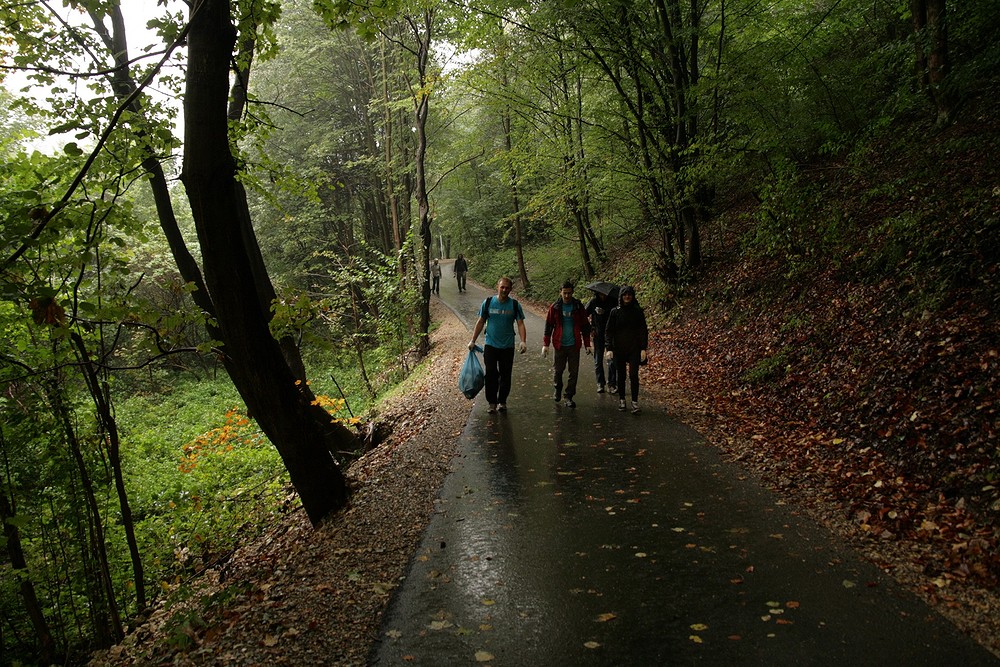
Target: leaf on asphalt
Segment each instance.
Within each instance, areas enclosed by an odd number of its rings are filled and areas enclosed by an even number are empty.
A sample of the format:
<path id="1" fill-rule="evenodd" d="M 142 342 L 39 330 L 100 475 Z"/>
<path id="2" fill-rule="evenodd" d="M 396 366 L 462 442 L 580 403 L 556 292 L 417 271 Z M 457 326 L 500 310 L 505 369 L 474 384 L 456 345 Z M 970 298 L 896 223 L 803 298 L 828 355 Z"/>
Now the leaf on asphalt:
<path id="1" fill-rule="evenodd" d="M 482 602 L 483 605 L 488 606 L 495 605 L 496 601 L 492 599 L 483 599 Z"/>
<path id="2" fill-rule="evenodd" d="M 495 658 L 491 653 L 484 651 L 477 651 L 475 654 L 475 658 L 476 662 L 487 662 L 491 661 Z"/>
<path id="3" fill-rule="evenodd" d="M 588 648 L 589 649 L 596 649 L 601 647 L 601 644 L 595 641 L 589 641 L 584 643 L 584 647 Z"/>
<path id="4" fill-rule="evenodd" d="M 602 613 L 596 618 L 596 622 L 607 622 L 616 618 L 617 618 L 616 614 L 608 612 L 609 613 Z"/>
<path id="5" fill-rule="evenodd" d="M 644 552 L 637 552 L 636 554 L 635 552 L 635 557 L 639 558 L 643 558 L 647 557 L 647 554 Z"/>
<path id="6" fill-rule="evenodd" d="M 849 580 L 844 579 L 842 583 L 843 587 L 846 588 L 850 589 L 856 587 L 856 583 L 850 580 Z"/>
<path id="7" fill-rule="evenodd" d="M 797 601 L 790 601 L 786 602 L 785 606 L 790 609 L 796 609 L 800 607 L 800 603 Z"/>
<path id="8" fill-rule="evenodd" d="M 699 644 L 703 643 L 703 641 L 701 637 L 697 635 L 690 635 L 689 638 L 692 642 Z"/>
<path id="9" fill-rule="evenodd" d="M 453 627 L 453 623 L 449 621 L 445 620 L 439 620 L 437 621 L 432 621 L 428 627 L 432 630 L 438 631 Z"/>
<path id="10" fill-rule="evenodd" d="M 392 639 L 398 639 L 402 636 L 402 632 L 398 630 L 390 630 L 385 632 L 386 636 Z"/>
<path id="11" fill-rule="evenodd" d="M 743 638 L 739 635 L 737 634 L 733 634 L 726 637 L 731 641 L 739 641 Z"/>
<path id="12" fill-rule="evenodd" d="M 702 632 L 708 629 L 709 627 L 708 625 L 701 623 L 696 623 L 689 626 L 691 630 L 698 632 Z"/>

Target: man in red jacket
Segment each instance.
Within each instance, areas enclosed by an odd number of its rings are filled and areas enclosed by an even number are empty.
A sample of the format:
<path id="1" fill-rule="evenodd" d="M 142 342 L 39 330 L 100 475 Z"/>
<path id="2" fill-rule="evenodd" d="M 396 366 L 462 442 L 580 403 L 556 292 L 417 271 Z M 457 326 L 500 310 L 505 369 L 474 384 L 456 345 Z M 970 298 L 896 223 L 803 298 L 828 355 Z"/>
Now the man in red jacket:
<path id="1" fill-rule="evenodd" d="M 553 364 L 554 399 L 557 403 L 565 396 L 565 406 L 571 408 L 577 407 L 572 397 L 575 395 L 579 369 L 579 356 L 581 345 L 585 348 L 588 355 L 592 353 L 590 342 L 591 327 L 587 313 L 581 301 L 573 297 L 574 287 L 572 282 L 566 280 L 560 292 L 561 298 L 550 306 L 547 314 L 543 338 L 542 356 L 547 356 L 550 344 L 554 347 Z M 563 393 L 563 374 L 568 364 L 569 370 L 565 393 Z"/>

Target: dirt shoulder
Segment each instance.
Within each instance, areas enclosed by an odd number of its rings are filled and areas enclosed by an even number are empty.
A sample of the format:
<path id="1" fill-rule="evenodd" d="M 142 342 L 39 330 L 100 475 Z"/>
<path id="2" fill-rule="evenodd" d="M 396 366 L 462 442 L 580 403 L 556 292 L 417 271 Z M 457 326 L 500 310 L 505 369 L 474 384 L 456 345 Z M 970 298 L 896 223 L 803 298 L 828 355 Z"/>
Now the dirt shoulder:
<path id="1" fill-rule="evenodd" d="M 379 420 L 393 427 L 392 437 L 351 466 L 347 473 L 354 490 L 350 507 L 317 530 L 312 528 L 301 509 L 282 518 L 260 539 L 240 549 L 221 570 L 206 573 L 188 604 L 157 612 L 121 644 L 93 659 L 92 666 L 167 664 L 182 665 L 284 664 L 291 665 L 364 665 L 379 636 L 380 619 L 421 538 L 473 404 L 457 390 L 457 376 L 469 334 L 452 313 L 435 300 L 432 315 L 439 327 L 431 334 L 431 356 L 383 408 Z M 816 494 L 810 484 L 784 485 L 782 467 L 762 454 L 760 443 L 734 427 L 725 406 L 689 392 L 677 378 L 692 371 L 682 355 L 671 354 L 660 340 L 652 349 L 652 365 L 662 372 L 643 389 L 664 403 L 672 415 L 694 428 L 774 490 L 800 506 L 828 528 L 934 606 L 970 636 L 1000 655 L 1000 617 L 997 595 L 992 591 L 954 585 L 945 594 L 927 594 L 928 577 L 919 564 L 930 545 L 880 540 L 861 534 L 843 506 Z"/>
<path id="2" fill-rule="evenodd" d="M 182 665 L 365 665 L 371 645 L 378 640 L 379 619 L 418 545 L 473 404 L 457 390 L 457 376 L 469 335 L 463 325 L 439 302 L 432 303 L 432 320 L 440 324 L 431 336 L 431 356 L 382 408 L 379 422 L 392 425 L 392 436 L 352 465 L 346 473 L 354 490 L 349 508 L 314 530 L 301 509 L 281 518 L 262 538 L 240 549 L 221 570 L 205 573 L 188 603 L 157 612 L 121 644 L 97 656 L 89 663 L 94 666 L 167 664 Z"/>

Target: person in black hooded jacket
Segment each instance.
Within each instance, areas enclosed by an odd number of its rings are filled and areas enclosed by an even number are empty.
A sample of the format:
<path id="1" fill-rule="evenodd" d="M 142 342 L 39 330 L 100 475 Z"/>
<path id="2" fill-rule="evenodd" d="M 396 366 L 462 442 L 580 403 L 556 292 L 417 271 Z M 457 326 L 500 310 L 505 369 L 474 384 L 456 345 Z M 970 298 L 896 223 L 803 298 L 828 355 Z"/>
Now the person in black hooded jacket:
<path id="1" fill-rule="evenodd" d="M 625 391 L 626 366 L 628 370 L 627 376 L 631 395 L 631 410 L 633 414 L 639 414 L 639 365 L 647 363 L 648 329 L 644 313 L 635 298 L 635 289 L 631 286 L 625 286 L 620 289 L 619 305 L 611 311 L 607 322 L 605 335 L 606 355 L 615 362 L 617 374 L 617 388 L 619 399 L 619 410 L 626 410 Z"/>

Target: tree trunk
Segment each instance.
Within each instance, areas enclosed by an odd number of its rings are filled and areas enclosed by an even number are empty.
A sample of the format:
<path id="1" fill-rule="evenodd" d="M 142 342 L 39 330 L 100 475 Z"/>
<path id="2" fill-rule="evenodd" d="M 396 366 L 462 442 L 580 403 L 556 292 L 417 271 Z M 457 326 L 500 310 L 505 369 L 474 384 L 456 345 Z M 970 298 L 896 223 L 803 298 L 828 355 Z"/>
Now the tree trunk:
<path id="1" fill-rule="evenodd" d="M 432 240 L 425 169 L 427 144 L 426 129 L 429 107 L 428 73 L 429 57 L 432 37 L 433 9 L 425 9 L 423 15 L 423 26 L 418 26 L 411 18 L 409 22 L 417 43 L 417 59 L 419 82 L 420 86 L 417 94 L 415 114 L 417 141 L 415 155 L 416 196 L 418 205 L 418 217 L 422 255 L 420 262 L 422 277 L 420 320 L 418 355 L 422 358 L 429 353 L 430 307 L 430 259 Z"/>
<path id="2" fill-rule="evenodd" d="M 81 364 L 81 370 L 95 406 L 98 419 L 106 435 L 109 458 L 112 470 L 121 513 L 121 519 L 132 564 L 138 612 L 143 612 L 147 605 L 145 589 L 144 570 L 135 532 L 134 523 L 121 464 L 119 432 L 109 396 L 106 383 L 102 384 L 83 339 L 78 333 L 72 332 L 71 337 Z"/>
<path id="3" fill-rule="evenodd" d="M 54 664 L 56 660 L 54 640 L 38 599 L 32 582 L 28 576 L 22 575 L 17 577 L 20 582 L 19 589 L 34 630 L 38 649 L 38 661 L 40 665 Z M 14 518 L 14 508 L 4 491 L 0 490 L 0 523 L 2 523 L 6 542 L 6 551 L 11 567 L 16 572 L 27 573 L 27 566 L 20 540 L 19 530 L 15 522 L 9 520 Z"/>
<path id="4" fill-rule="evenodd" d="M 237 181 L 236 185 L 238 197 L 243 200 L 239 208 L 248 212 L 246 216 L 242 216 L 242 230 L 245 246 L 250 253 L 251 264 L 254 270 L 255 284 L 264 310 L 271 316 L 271 306 L 278 297 L 270 280 L 249 213 L 246 190 L 242 183 Z M 256 24 L 247 27 L 248 34 L 241 36 L 238 55 L 236 59 L 237 66 L 231 88 L 227 116 L 231 122 L 238 123 L 242 118 L 248 99 L 248 88 L 251 69 L 256 43 L 255 36 Z M 306 370 L 299 348 L 292 335 L 284 335 L 278 342 L 290 368 L 297 379 L 306 382 Z"/>
<path id="5" fill-rule="evenodd" d="M 229 146 L 227 111 L 229 84 L 229 66 L 236 35 L 231 21 L 229 0 L 203 0 L 192 7 L 189 37 L 189 59 L 185 98 L 185 152 L 181 179 L 188 194 L 202 252 L 206 283 L 211 294 L 223 340 L 228 372 L 252 415 L 279 452 L 308 515 L 314 525 L 347 502 L 347 485 L 328 448 L 328 438 L 334 437 L 329 415 L 320 409 L 326 420 L 324 424 L 311 404 L 312 392 L 293 375 L 268 327 L 269 315 L 262 308 L 243 225 L 249 215 L 236 178 L 236 165 Z"/>
<path id="6" fill-rule="evenodd" d="M 388 80 L 386 38 L 384 35 L 380 42 L 381 47 L 382 63 L 381 75 L 384 134 L 383 139 L 384 147 L 386 202 L 390 218 L 393 241 L 393 248 L 397 257 L 397 270 L 400 281 L 403 280 L 405 270 L 402 256 L 403 234 L 399 217 L 399 209 L 396 193 L 395 176 L 393 166 L 394 156 L 393 133 L 393 120 Z"/>
<path id="7" fill-rule="evenodd" d="M 949 123 L 953 110 L 953 104 L 946 86 L 946 79 L 950 71 L 950 61 L 946 25 L 946 0 L 909 0 L 914 30 L 916 54 L 916 69 L 917 79 L 921 89 L 928 95 L 935 106 L 939 124 Z"/>
<path id="8" fill-rule="evenodd" d="M 530 284 L 526 269 L 523 250 L 522 227 L 520 212 L 519 192 L 517 174 L 511 158 L 512 152 L 512 132 L 510 106 L 505 106 L 502 115 L 502 124 L 506 154 L 508 158 L 509 172 L 509 184 L 511 189 L 513 213 L 514 218 L 515 246 L 518 268 L 522 288 L 526 293 L 530 288 Z M 503 74 L 503 85 L 506 86 L 507 82 L 506 73 Z"/>
<path id="9" fill-rule="evenodd" d="M 114 590 L 107 550 L 107 545 L 100 508 L 81 445 L 74 430 L 71 416 L 62 396 L 62 389 L 57 379 L 48 390 L 54 413 L 61 424 L 72 456 L 80 476 L 80 487 L 85 499 L 84 508 L 81 514 L 86 518 L 88 535 L 80 546 L 81 550 L 97 558 L 97 565 L 87 583 L 89 592 L 89 610 L 98 643 L 102 648 L 118 643 L 125 635 Z"/>

